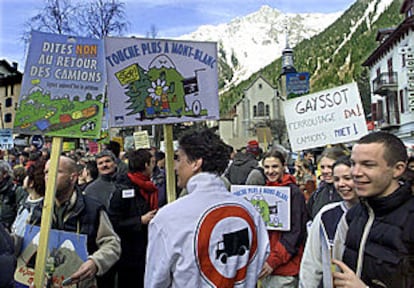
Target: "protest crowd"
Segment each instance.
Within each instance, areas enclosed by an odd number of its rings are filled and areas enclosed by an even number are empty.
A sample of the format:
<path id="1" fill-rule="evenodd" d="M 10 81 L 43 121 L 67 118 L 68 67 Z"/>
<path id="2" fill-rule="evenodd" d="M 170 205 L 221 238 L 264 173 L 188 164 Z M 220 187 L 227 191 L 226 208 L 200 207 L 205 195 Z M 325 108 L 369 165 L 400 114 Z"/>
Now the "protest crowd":
<path id="1" fill-rule="evenodd" d="M 112 141 L 94 154 L 79 149 L 63 153 L 59 158 L 55 199 L 52 221 L 52 229 L 87 235 L 86 244 L 88 255 L 85 261 L 69 262 L 70 256 L 57 253 L 53 257 L 55 272 L 60 266 L 71 265 L 70 284 L 74 287 L 351 287 L 414 287 L 414 199 L 413 194 L 414 156 L 409 156 L 400 138 L 385 132 L 375 132 L 365 135 L 350 147 L 342 145 L 329 145 L 317 156 L 313 150 L 302 151 L 296 159 L 277 147 L 264 150 L 256 140 L 249 141 L 246 146 L 236 151 L 209 129 L 186 133 L 180 140 L 174 155 L 177 200 L 167 202 L 165 154 L 156 148 L 130 150 L 123 154 L 119 143 Z M 24 241 L 29 227 L 40 226 L 51 152 L 46 148 L 38 149 L 32 146 L 18 151 L 3 151 L 0 163 L 0 287 L 15 287 L 16 272 L 21 261 L 33 262 Z M 255 198 L 249 199 L 237 196 L 229 189 L 233 185 L 274 189 L 289 187 L 289 230 L 268 229 L 274 219 L 264 219 L 262 202 Z M 46 279 L 45 287 L 57 287 L 52 270 Z M 288 169 L 289 160 L 292 164 L 293 169 Z"/>
<path id="2" fill-rule="evenodd" d="M 1 61 L 0 146 L 0 288 L 199 288 L 414 288 L 414 0 L 394 1 L 357 1 L 345 11 L 324 31 L 305 41 L 295 38 L 296 48 L 288 40 L 302 19 L 283 21 L 286 43 L 280 60 L 264 65 L 251 76 L 234 49 L 229 53 L 223 42 L 157 38 L 154 25 L 151 37 L 113 36 L 128 26 L 122 22 L 124 2 L 99 0 L 90 10 L 81 0 L 75 8 L 69 2 L 47 1 L 44 13 L 30 19 L 24 41 L 28 46 L 24 74 L 18 71 L 17 62 Z M 257 15 L 272 23 L 271 35 L 279 45 L 276 15 L 261 17 L 271 10 L 267 7 Z M 69 24 L 81 10 L 78 35 Z M 300 67 L 309 71 L 298 71 L 294 65 L 294 52 L 299 52 Z M 368 56 L 373 44 L 372 31 L 377 30 L 378 47 Z M 395 28 L 383 28 L 398 18 L 404 20 Z M 274 41 L 264 40 L 259 46 L 272 47 Z M 55 29 L 48 21 L 61 23 L 64 29 Z M 398 10 L 402 15 L 390 15 Z"/>

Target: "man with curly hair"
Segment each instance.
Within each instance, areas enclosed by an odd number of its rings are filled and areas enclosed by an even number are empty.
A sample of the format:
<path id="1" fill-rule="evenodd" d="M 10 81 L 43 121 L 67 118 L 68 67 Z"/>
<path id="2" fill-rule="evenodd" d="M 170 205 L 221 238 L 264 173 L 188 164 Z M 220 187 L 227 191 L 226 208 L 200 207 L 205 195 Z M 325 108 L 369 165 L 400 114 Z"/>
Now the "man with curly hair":
<path id="1" fill-rule="evenodd" d="M 226 144 L 215 134 L 210 130 L 193 131 L 185 135 L 179 140 L 179 147 L 175 156 L 175 168 L 178 180 L 178 186 L 188 190 L 188 195 L 161 208 L 149 225 L 149 234 L 145 280 L 145 287 L 255 287 L 262 266 L 269 252 L 268 236 L 261 216 L 249 202 L 228 192 L 220 176 L 226 168 L 229 160 L 229 150 Z"/>

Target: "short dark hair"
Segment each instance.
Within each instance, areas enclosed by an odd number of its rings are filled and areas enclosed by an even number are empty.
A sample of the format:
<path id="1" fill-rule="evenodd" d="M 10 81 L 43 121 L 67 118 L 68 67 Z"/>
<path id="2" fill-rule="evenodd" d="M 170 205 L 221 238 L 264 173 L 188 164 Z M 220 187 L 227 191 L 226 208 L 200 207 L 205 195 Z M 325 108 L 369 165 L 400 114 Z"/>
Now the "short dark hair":
<path id="1" fill-rule="evenodd" d="M 284 165 L 286 163 L 286 159 L 283 152 L 277 149 L 278 148 L 274 148 L 269 151 L 265 153 L 262 159 L 262 161 L 263 163 L 266 158 L 270 158 L 273 157 L 279 159 L 282 164 Z"/>
<path id="2" fill-rule="evenodd" d="M 380 143 L 384 145 L 384 152 L 383 157 L 389 166 L 393 166 L 395 164 L 400 161 L 407 163 L 408 156 L 407 153 L 406 148 L 403 142 L 394 134 L 382 131 L 377 131 L 379 132 L 374 132 L 366 135 L 361 138 L 357 141 L 357 144 L 363 144 Z"/>
<path id="3" fill-rule="evenodd" d="M 146 167 L 145 164 L 150 164 L 151 159 L 153 156 L 149 150 L 147 149 L 139 149 L 137 150 L 133 150 L 128 152 L 128 163 L 129 171 L 132 172 L 140 172 L 144 171 Z"/>
<path id="4" fill-rule="evenodd" d="M 352 163 L 350 157 L 351 156 L 342 156 L 340 157 L 336 160 L 332 166 L 332 171 L 335 167 L 336 166 L 342 164 L 348 166 L 348 167 L 352 167 Z"/>
<path id="5" fill-rule="evenodd" d="M 97 179 L 98 175 L 99 177 L 99 172 L 97 166 L 97 164 L 95 160 L 89 160 L 85 162 L 85 169 L 87 169 L 89 171 L 90 175 L 93 179 Z"/>
<path id="6" fill-rule="evenodd" d="M 220 176 L 225 170 L 227 168 L 230 157 L 230 152 L 227 145 L 221 140 L 219 136 L 209 129 L 201 129 L 203 130 L 192 131 L 183 135 L 179 141 L 179 148 L 184 151 L 190 161 L 194 161 L 199 159 L 203 159 L 201 169 L 204 172 L 209 172 Z"/>
<path id="7" fill-rule="evenodd" d="M 157 163 L 159 161 L 165 159 L 165 153 L 161 151 L 156 151 L 155 154 L 155 159 Z"/>

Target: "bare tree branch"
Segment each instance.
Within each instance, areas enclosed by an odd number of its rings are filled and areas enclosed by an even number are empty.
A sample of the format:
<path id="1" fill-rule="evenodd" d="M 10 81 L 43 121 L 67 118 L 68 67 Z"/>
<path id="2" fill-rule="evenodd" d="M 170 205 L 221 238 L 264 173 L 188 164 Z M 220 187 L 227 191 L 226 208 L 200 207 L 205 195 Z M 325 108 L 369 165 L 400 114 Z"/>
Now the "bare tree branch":
<path id="1" fill-rule="evenodd" d="M 78 36 L 102 38 L 111 35 L 121 35 L 127 30 L 128 24 L 125 19 L 125 4 L 118 0 L 101 0 L 77 1 L 75 5 L 69 0 L 44 0 L 45 4 L 44 8 L 39 11 L 38 14 L 30 18 L 26 23 L 22 38 L 27 44 L 30 39 L 30 32 L 33 30 L 58 34 L 64 34 Z"/>
<path id="2" fill-rule="evenodd" d="M 128 24 L 125 20 L 125 4 L 117 0 L 95 0 L 91 2 L 81 5 L 78 19 L 79 27 L 82 27 L 85 36 L 100 38 L 111 35 L 122 35 L 128 29 Z"/>

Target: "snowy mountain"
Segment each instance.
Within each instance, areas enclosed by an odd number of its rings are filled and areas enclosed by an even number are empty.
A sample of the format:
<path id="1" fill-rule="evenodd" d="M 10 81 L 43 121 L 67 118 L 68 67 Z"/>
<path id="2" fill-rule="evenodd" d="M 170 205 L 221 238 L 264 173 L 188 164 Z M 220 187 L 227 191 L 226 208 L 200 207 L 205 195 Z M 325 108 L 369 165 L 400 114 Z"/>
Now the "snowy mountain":
<path id="1" fill-rule="evenodd" d="M 365 113 L 370 113 L 370 90 L 368 69 L 361 65 L 379 45 L 376 39 L 377 34 L 380 29 L 387 29 L 398 26 L 403 19 L 404 15 L 400 13 L 401 0 L 356 0 L 338 19 L 323 31 L 309 39 L 305 39 L 296 45 L 294 50 L 295 62 L 295 68 L 299 71 L 306 71 L 310 73 L 310 92 L 312 93 L 355 81 L 357 82 L 364 107 Z M 259 74 L 268 80 L 272 85 L 277 86 L 277 80 L 280 74 L 281 60 L 279 56 L 268 65 L 253 74 L 247 79 L 225 91 L 220 96 L 220 110 L 222 114 L 230 113 L 233 106 L 243 95 L 244 91 Z"/>
<path id="2" fill-rule="evenodd" d="M 216 26 L 207 25 L 199 27 L 199 29 L 190 34 L 181 36 L 180 39 L 185 40 L 210 41 L 216 41 L 219 43 L 220 73 L 221 82 L 219 88 L 228 87 L 232 84 L 237 84 L 246 79 L 255 72 L 266 66 L 282 55 L 282 51 L 286 46 L 286 27 L 287 27 L 290 47 L 294 47 L 298 43 L 304 39 L 308 39 L 322 31 L 334 22 L 343 12 L 332 13 L 328 14 L 317 13 L 303 14 L 294 14 L 284 13 L 268 6 L 262 6 L 260 10 L 244 17 L 236 18 L 229 23 Z"/>

